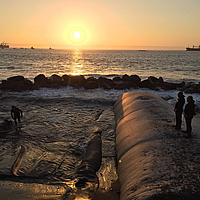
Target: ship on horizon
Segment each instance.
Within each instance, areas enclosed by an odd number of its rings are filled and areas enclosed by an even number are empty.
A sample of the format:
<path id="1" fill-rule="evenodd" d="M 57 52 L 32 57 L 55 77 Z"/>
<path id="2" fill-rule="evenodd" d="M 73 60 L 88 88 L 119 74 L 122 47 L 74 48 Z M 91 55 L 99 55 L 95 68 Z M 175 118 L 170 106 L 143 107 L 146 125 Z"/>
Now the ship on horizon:
<path id="1" fill-rule="evenodd" d="M 7 48 L 9 48 L 9 47 L 8 43 L 2 42 L 0 45 L 1 50 L 2 49 Z"/>
<path id="2" fill-rule="evenodd" d="M 200 51 L 200 45 L 198 46 L 196 46 L 192 45 L 194 46 L 190 48 L 189 45 L 186 49 L 186 51 Z"/>

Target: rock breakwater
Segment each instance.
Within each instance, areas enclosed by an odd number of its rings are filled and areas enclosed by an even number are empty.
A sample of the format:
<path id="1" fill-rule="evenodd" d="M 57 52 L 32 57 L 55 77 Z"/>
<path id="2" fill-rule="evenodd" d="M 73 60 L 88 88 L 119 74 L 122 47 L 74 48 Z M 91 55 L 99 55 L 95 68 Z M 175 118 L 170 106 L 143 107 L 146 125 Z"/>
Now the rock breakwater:
<path id="1" fill-rule="evenodd" d="M 26 90 L 37 90 L 44 87 L 51 88 L 58 88 L 62 87 L 69 86 L 76 88 L 84 87 L 86 89 L 90 89 L 103 88 L 107 90 L 113 89 L 120 90 L 134 88 L 134 89 L 143 88 L 147 88 L 153 90 L 157 90 L 161 89 L 168 90 L 178 90 L 183 91 L 186 93 L 200 93 L 200 83 L 194 83 L 192 82 L 186 83 L 183 81 L 179 83 L 175 83 L 169 82 L 164 81 L 162 77 L 157 78 L 153 76 L 148 77 L 147 79 L 143 80 L 137 75 L 132 75 L 130 76 L 126 74 L 121 77 L 115 77 L 111 79 L 106 78 L 102 77 L 97 78 L 93 77 L 86 78 L 82 75 L 75 75 L 77 76 L 70 75 L 66 75 L 60 76 L 54 73 L 51 77 L 47 77 L 43 74 L 39 74 L 34 78 L 34 82 L 22 76 L 15 76 L 7 78 L 7 80 L 2 80 L 0 87 L 1 90 L 7 90 L 20 92 Z"/>

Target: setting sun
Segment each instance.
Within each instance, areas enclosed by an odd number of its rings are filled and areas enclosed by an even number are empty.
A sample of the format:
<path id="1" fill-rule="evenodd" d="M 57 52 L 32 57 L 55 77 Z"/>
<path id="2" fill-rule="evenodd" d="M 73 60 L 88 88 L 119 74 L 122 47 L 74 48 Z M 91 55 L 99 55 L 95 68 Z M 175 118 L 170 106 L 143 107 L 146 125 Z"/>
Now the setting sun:
<path id="1" fill-rule="evenodd" d="M 88 34 L 87 27 L 85 28 L 82 24 L 77 24 L 79 25 L 72 27 L 74 26 L 69 26 L 68 30 L 66 30 L 65 35 L 67 42 L 69 42 L 70 45 L 81 45 L 85 44 L 86 40 L 87 42 L 86 31 Z M 66 38 L 66 34 L 67 32 L 67 36 Z M 84 27 L 84 29 L 82 28 Z"/>
<path id="2" fill-rule="evenodd" d="M 75 33 L 74 31 L 73 37 L 76 39 L 80 39 L 81 35 L 80 32 L 76 31 Z"/>

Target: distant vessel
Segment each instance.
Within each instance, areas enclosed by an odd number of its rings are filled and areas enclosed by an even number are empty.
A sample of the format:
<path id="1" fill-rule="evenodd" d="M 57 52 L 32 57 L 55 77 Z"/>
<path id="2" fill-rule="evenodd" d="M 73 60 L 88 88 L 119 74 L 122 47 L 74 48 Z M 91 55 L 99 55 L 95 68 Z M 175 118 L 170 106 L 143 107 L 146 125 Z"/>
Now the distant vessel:
<path id="1" fill-rule="evenodd" d="M 55 49 L 52 49 L 50 46 L 49 50 L 53 50 Z"/>
<path id="2" fill-rule="evenodd" d="M 200 45 L 198 46 L 194 46 L 194 44 L 192 48 L 188 47 L 187 46 L 186 51 L 200 51 Z"/>
<path id="3" fill-rule="evenodd" d="M 3 42 L 0 44 L 0 48 L 4 49 L 5 48 L 9 48 L 9 47 L 8 43 Z"/>
<path id="4" fill-rule="evenodd" d="M 32 49 L 34 49 L 33 45 L 31 48 Z"/>

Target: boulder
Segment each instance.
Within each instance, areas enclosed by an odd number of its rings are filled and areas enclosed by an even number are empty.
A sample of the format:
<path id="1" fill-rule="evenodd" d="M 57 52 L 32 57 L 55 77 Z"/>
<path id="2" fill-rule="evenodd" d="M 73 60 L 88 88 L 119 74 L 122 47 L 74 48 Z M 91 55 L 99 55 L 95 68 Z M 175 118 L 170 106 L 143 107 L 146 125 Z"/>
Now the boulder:
<path id="1" fill-rule="evenodd" d="M 14 81 L 18 82 L 22 82 L 26 79 L 22 76 L 13 76 L 15 77 L 10 77 L 6 79 L 9 81 Z"/>
<path id="2" fill-rule="evenodd" d="M 98 80 L 99 87 L 103 87 L 105 89 L 112 89 L 113 87 L 113 80 L 102 77 L 99 77 Z"/>
<path id="3" fill-rule="evenodd" d="M 59 76 L 55 74 L 53 74 L 50 78 L 50 80 L 54 83 L 61 84 L 62 80 L 62 77 Z"/>
<path id="4" fill-rule="evenodd" d="M 159 79 L 153 76 L 149 76 L 151 77 L 148 77 L 148 79 L 154 87 L 158 87 L 160 82 Z"/>
<path id="5" fill-rule="evenodd" d="M 126 74 L 122 76 L 122 81 L 129 82 L 131 82 L 133 80 Z"/>
<path id="6" fill-rule="evenodd" d="M 32 90 L 39 90 L 40 88 L 39 84 L 37 83 L 33 83 L 32 87 L 31 85 Z"/>
<path id="7" fill-rule="evenodd" d="M 62 78 L 62 86 L 67 86 L 68 84 L 69 79 L 69 75 L 63 75 Z"/>
<path id="8" fill-rule="evenodd" d="M 26 90 L 32 90 L 34 89 L 34 85 L 30 80 L 26 79 L 22 76 L 13 76 L 15 77 L 11 77 L 6 80 L 2 80 L 2 82 L 0 86 L 0 89 L 5 90 L 17 91 L 20 92 Z"/>
<path id="9" fill-rule="evenodd" d="M 87 81 L 96 81 L 98 80 L 94 77 L 91 77 L 87 78 Z"/>
<path id="10" fill-rule="evenodd" d="M 161 87 L 162 89 L 167 90 L 176 90 L 177 89 L 177 85 L 175 83 L 163 82 L 163 83 Z"/>
<path id="11" fill-rule="evenodd" d="M 89 80 L 89 82 L 88 80 L 84 86 L 85 89 L 94 89 L 99 88 L 99 86 L 97 80 Z"/>
<path id="12" fill-rule="evenodd" d="M 181 89 L 185 86 L 185 82 L 183 80 L 181 83 L 177 83 L 176 85 L 177 89 Z"/>
<path id="13" fill-rule="evenodd" d="M 138 86 L 142 88 L 146 88 L 153 89 L 155 88 L 154 84 L 148 79 L 146 80 L 144 80 L 140 82 Z"/>
<path id="14" fill-rule="evenodd" d="M 47 79 L 46 78 L 44 74 L 40 74 L 38 75 L 34 78 L 34 82 L 43 82 Z"/>
<path id="15" fill-rule="evenodd" d="M 138 75 L 131 75 L 130 77 L 131 81 L 137 84 L 138 85 L 140 83 L 141 79 Z"/>
<path id="16" fill-rule="evenodd" d="M 55 74 L 54 74 L 48 79 L 52 82 L 49 82 L 49 87 L 55 88 L 59 88 L 59 87 L 63 86 L 62 82 L 63 84 L 62 77 L 59 76 Z"/>
<path id="17" fill-rule="evenodd" d="M 98 79 L 98 83 L 99 87 L 101 87 L 105 89 L 112 89 L 113 87 L 113 80 L 102 77 L 99 77 Z"/>
<path id="18" fill-rule="evenodd" d="M 162 86 L 164 82 L 163 78 L 161 77 L 159 77 L 159 86 Z"/>
<path id="19" fill-rule="evenodd" d="M 34 78 L 34 82 L 36 83 L 41 87 L 50 87 L 51 86 L 53 82 L 49 79 L 44 76 L 46 75 L 40 74 Z"/>
<path id="20" fill-rule="evenodd" d="M 126 75 L 125 74 L 122 78 L 122 80 L 124 83 L 129 85 L 129 88 L 135 88 L 136 90 L 137 87 L 138 82 L 139 84 L 139 79 L 135 81 L 133 77 L 131 78 L 130 76 Z"/>
<path id="21" fill-rule="evenodd" d="M 114 89 L 121 90 L 126 89 L 130 89 L 130 87 L 131 87 L 129 82 L 121 81 L 114 81 Z"/>
<path id="22" fill-rule="evenodd" d="M 163 83 L 161 87 L 162 89 L 167 90 L 174 90 L 178 89 L 179 90 L 183 90 L 181 89 L 185 86 L 185 82 L 184 81 L 180 83 L 175 83 L 163 82 Z"/>
<path id="23" fill-rule="evenodd" d="M 38 84 L 36 83 L 31 83 L 33 82 L 28 79 L 25 79 L 24 83 L 29 89 L 30 90 L 38 90 L 40 88 Z"/>
<path id="24" fill-rule="evenodd" d="M 137 88 L 135 81 L 134 83 L 133 80 L 128 75 L 124 75 L 122 78 L 118 77 L 114 77 L 113 80 L 113 88 L 116 89 L 122 90 L 124 89 Z"/>
<path id="25" fill-rule="evenodd" d="M 200 93 L 200 84 L 191 84 L 189 88 L 188 88 L 183 92 L 188 93 Z"/>
<path id="26" fill-rule="evenodd" d="M 114 77 L 113 80 L 114 82 L 121 81 L 123 80 L 119 77 Z"/>
<path id="27" fill-rule="evenodd" d="M 83 75 L 79 75 L 75 76 L 70 75 L 68 78 L 68 85 L 70 86 L 77 87 L 81 87 L 85 85 L 86 81 L 85 77 Z"/>
<path id="28" fill-rule="evenodd" d="M 102 86 L 102 88 L 108 90 L 113 89 L 113 86 L 112 86 L 107 83 L 103 83 Z"/>

